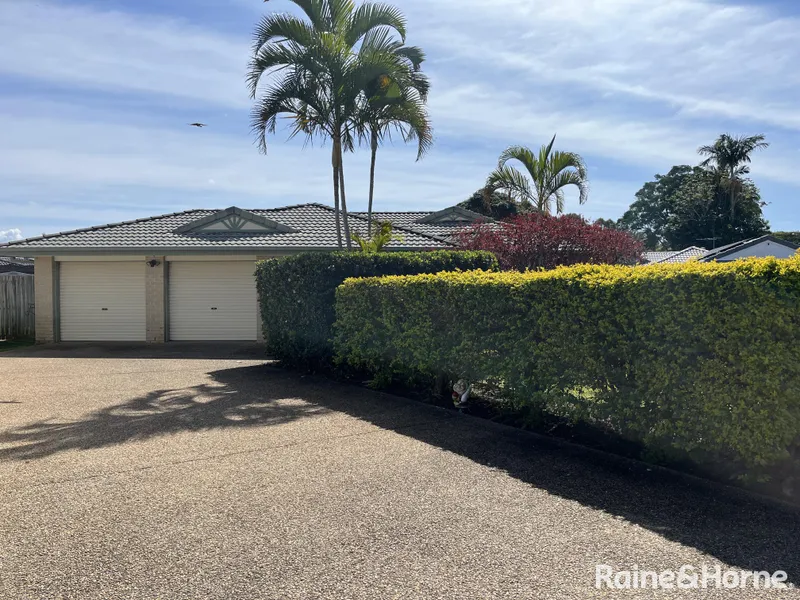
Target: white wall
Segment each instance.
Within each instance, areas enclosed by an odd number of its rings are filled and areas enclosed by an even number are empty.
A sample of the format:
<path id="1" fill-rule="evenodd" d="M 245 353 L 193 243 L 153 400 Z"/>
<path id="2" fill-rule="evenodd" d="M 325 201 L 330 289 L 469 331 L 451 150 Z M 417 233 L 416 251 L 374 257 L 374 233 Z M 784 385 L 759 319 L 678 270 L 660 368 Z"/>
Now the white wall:
<path id="1" fill-rule="evenodd" d="M 755 245 L 725 256 L 719 259 L 720 262 L 732 261 L 737 259 L 751 257 L 765 257 L 790 258 L 795 254 L 795 250 L 780 244 L 767 240 Z"/>

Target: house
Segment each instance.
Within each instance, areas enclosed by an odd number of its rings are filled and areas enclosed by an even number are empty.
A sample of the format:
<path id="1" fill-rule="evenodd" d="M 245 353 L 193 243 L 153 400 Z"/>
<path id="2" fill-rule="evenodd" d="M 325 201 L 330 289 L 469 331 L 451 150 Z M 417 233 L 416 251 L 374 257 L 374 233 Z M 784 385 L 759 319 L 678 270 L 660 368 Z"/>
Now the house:
<path id="1" fill-rule="evenodd" d="M 771 235 L 766 235 L 761 237 L 737 242 L 714 249 L 703 256 L 700 260 L 704 262 L 716 261 L 727 262 L 742 258 L 759 257 L 790 258 L 796 253 L 800 246 Z"/>
<path id="2" fill-rule="evenodd" d="M 0 245 L 0 256 L 30 256 L 35 258 L 35 305 L 37 342 L 77 341 L 173 341 L 256 340 L 261 336 L 253 271 L 255 260 L 310 251 L 337 250 L 336 210 L 321 204 L 305 204 L 272 209 L 245 210 L 234 207 L 223 210 L 192 210 L 32 238 Z M 485 218 L 458 207 L 437 212 L 377 213 L 375 218 L 391 221 L 399 237 L 388 245 L 389 250 L 421 250 L 453 247 L 452 235 L 467 224 Z M 349 218 L 350 231 L 366 236 L 367 220 L 362 213 L 353 213 Z"/>
<path id="3" fill-rule="evenodd" d="M 682 263 L 698 259 L 706 255 L 707 250 L 696 246 L 692 246 L 683 250 L 677 251 L 651 251 L 643 253 L 644 264 Z"/>
<path id="4" fill-rule="evenodd" d="M 32 260 L 14 257 L 4 258 L 0 257 L 0 277 L 13 275 L 18 276 L 33 276 L 34 272 L 34 265 Z"/>

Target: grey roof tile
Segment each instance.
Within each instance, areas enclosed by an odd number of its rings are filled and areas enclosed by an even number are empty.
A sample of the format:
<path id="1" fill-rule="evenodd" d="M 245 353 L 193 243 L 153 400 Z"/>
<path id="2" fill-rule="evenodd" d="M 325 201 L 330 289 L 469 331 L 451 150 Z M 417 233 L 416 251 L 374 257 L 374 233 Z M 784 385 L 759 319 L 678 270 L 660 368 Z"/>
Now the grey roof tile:
<path id="1" fill-rule="evenodd" d="M 262 251 L 306 248 L 333 249 L 338 246 L 335 224 L 335 209 L 321 204 L 305 204 L 272 209 L 252 209 L 248 211 L 292 228 L 290 232 L 233 232 L 225 231 L 176 233 L 177 229 L 221 211 L 208 209 L 199 209 L 43 236 L 0 246 L 0 255 L 28 251 L 39 253 L 46 251 L 109 250 L 120 251 L 128 248 L 145 251 L 149 249 L 204 250 L 247 250 Z M 395 230 L 400 239 L 392 241 L 387 247 L 397 249 L 405 248 L 414 249 L 445 248 L 451 245 L 434 232 L 418 230 L 397 222 Z M 349 220 L 351 231 L 366 236 L 367 220 L 357 214 L 351 214 Z"/>

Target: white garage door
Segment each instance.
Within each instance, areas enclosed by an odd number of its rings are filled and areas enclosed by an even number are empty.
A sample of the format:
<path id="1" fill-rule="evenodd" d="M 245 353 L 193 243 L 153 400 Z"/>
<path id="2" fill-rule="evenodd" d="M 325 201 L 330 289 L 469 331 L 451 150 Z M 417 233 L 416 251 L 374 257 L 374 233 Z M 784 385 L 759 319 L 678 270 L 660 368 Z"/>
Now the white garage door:
<path id="1" fill-rule="evenodd" d="M 170 341 L 244 341 L 257 339 L 258 317 L 257 295 L 254 275 L 255 263 L 249 261 L 193 262 L 174 261 L 169 263 L 168 285 L 169 289 L 169 319 Z"/>
<path id="2" fill-rule="evenodd" d="M 145 266 L 144 260 L 132 262 L 60 262 L 60 329 L 62 341 L 146 341 Z"/>

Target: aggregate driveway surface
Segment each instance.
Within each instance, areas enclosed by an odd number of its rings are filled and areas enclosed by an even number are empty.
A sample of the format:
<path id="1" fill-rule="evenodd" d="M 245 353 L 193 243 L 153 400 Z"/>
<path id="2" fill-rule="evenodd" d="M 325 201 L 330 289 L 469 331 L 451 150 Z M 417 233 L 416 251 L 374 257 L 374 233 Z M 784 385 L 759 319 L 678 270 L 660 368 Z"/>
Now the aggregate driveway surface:
<path id="1" fill-rule="evenodd" d="M 594 589 L 595 565 L 654 570 L 675 569 L 686 564 L 788 572 L 793 582 L 800 580 L 800 518 L 797 511 L 744 494 L 546 441 L 517 431 L 362 389 L 277 370 L 251 348 L 170 346 L 161 350 L 129 347 L 32 348 L 0 356 L 0 598 L 152 599 L 217 598 L 539 598 L 543 599 L 642 598 L 799 598 L 796 590 L 618 591 Z"/>

